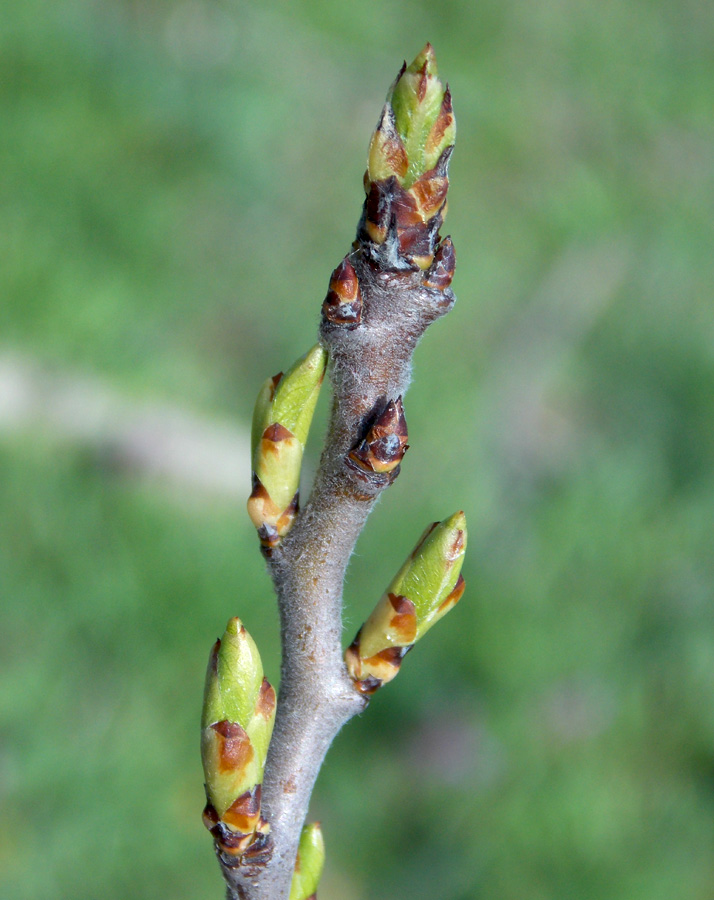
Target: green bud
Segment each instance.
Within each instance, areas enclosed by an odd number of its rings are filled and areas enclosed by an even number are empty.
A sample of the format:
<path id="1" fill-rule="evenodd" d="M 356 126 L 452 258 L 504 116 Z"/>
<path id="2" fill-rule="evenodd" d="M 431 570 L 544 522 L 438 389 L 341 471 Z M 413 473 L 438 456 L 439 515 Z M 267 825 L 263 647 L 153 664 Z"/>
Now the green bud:
<path id="1" fill-rule="evenodd" d="M 248 793 L 254 793 L 262 778 L 275 714 L 275 692 L 263 675 L 262 663 L 256 645 L 238 618 L 228 620 L 224 636 L 214 645 L 207 670 L 202 718 L 202 758 L 208 800 L 218 817 L 232 826 L 243 825 L 245 801 L 235 806 L 237 800 Z M 250 817 L 259 820 L 259 804 Z M 251 809 L 256 804 L 251 800 Z"/>
<path id="2" fill-rule="evenodd" d="M 319 823 L 312 823 L 303 827 L 290 891 L 289 900 L 309 900 L 314 897 L 323 871 L 325 856 L 325 847 L 321 828 Z"/>
<path id="3" fill-rule="evenodd" d="M 260 655 L 255 643 L 238 618 L 234 617 L 228 621 L 224 635 L 216 645 L 210 659 L 206 679 L 202 724 L 204 728 L 224 719 L 239 724 L 245 729 L 252 717 L 264 675 Z"/>
<path id="4" fill-rule="evenodd" d="M 416 641 L 453 607 L 453 603 L 445 606 L 445 602 L 453 592 L 459 579 L 467 543 L 466 516 L 460 511 L 440 523 L 435 523 L 426 530 L 412 553 L 386 591 L 407 597 L 414 603 L 417 622 Z"/>
<path id="5" fill-rule="evenodd" d="M 384 110 L 370 147 L 368 174 L 370 181 L 377 181 L 395 175 L 403 188 L 408 189 L 425 173 L 434 168 L 444 150 L 453 145 L 455 138 L 455 125 L 449 89 L 439 79 L 435 55 L 432 47 L 428 42 L 412 63 L 401 71 L 391 90 Z"/>
<path id="6" fill-rule="evenodd" d="M 293 433 L 302 444 L 306 443 L 315 408 L 324 376 L 327 360 L 327 353 L 321 344 L 317 344 L 292 366 L 277 385 L 272 405 L 273 409 L 272 421 L 280 424 Z"/>
<path id="7" fill-rule="evenodd" d="M 371 694 L 384 683 L 395 677 L 405 654 L 425 633 L 457 603 L 463 593 L 464 581 L 460 574 L 466 547 L 466 521 L 462 511 L 428 528 L 407 560 L 390 584 L 385 593 L 345 654 L 347 668 L 357 687 L 363 693 Z"/>
<path id="8" fill-rule="evenodd" d="M 252 428 L 252 459 L 254 482 L 253 491 L 248 502 L 248 512 L 265 546 L 274 547 L 291 526 L 297 511 L 297 497 L 303 453 L 325 371 L 327 360 L 326 351 L 318 344 L 295 364 L 285 375 L 279 375 L 265 382 L 255 405 Z"/>

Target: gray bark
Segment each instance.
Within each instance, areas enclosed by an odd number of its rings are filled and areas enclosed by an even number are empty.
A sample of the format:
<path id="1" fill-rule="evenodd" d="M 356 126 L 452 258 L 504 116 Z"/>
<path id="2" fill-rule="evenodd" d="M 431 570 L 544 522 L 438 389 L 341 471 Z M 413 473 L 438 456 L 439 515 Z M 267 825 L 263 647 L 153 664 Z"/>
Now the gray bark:
<path id="1" fill-rule="evenodd" d="M 222 866 L 228 887 L 228 900 L 288 900 L 299 838 L 308 810 L 310 797 L 327 749 L 344 724 L 365 707 L 366 699 L 357 692 L 342 663 L 342 592 L 346 567 L 369 513 L 390 479 L 357 471 L 345 463 L 346 454 L 362 440 L 371 421 L 391 401 L 404 394 L 409 383 L 413 350 L 427 326 L 453 305 L 452 291 L 427 289 L 423 284 L 422 273 L 411 269 L 384 269 L 376 266 L 360 248 L 350 256 L 358 276 L 363 300 L 362 323 L 351 328 L 322 321 L 321 338 L 329 353 L 334 396 L 329 430 L 311 497 L 288 534 L 267 561 L 279 602 L 283 657 L 276 723 L 266 766 L 263 788 L 263 816 L 270 822 L 273 852 L 270 862 L 251 873 Z"/>

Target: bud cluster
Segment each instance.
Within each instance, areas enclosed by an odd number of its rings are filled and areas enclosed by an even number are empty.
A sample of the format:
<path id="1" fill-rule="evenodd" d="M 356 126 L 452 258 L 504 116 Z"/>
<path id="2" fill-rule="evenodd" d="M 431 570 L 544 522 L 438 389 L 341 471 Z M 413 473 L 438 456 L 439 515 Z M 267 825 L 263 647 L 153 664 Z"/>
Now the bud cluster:
<path id="1" fill-rule="evenodd" d="M 433 48 L 428 43 L 410 66 L 404 65 L 390 91 L 371 141 L 364 182 L 367 196 L 358 232 L 358 240 L 381 266 L 394 269 L 419 269 L 427 271 L 426 281 L 440 280 L 439 289 L 445 289 L 443 264 L 440 276 L 430 270 L 439 247 L 439 229 L 445 217 L 448 186 L 448 167 L 455 139 L 455 124 L 449 88 L 439 80 Z"/>

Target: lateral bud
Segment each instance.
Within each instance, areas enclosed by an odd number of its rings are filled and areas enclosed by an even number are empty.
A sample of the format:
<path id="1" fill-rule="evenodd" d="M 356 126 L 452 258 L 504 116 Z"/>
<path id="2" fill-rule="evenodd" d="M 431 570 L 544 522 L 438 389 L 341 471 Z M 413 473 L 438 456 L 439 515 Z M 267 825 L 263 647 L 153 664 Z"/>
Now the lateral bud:
<path id="1" fill-rule="evenodd" d="M 371 426 L 365 437 L 348 455 L 346 461 L 352 468 L 370 475 L 389 476 L 390 480 L 396 477 L 399 466 L 408 448 L 408 434 L 401 396 L 394 401 L 390 401 Z"/>
<path id="2" fill-rule="evenodd" d="M 291 527 L 298 510 L 298 494 L 302 459 L 309 430 L 325 372 L 327 357 L 326 352 L 319 343 L 294 364 L 285 375 L 281 373 L 268 380 L 259 393 L 254 412 L 252 430 L 253 489 L 247 505 L 249 515 L 257 530 L 262 544 L 268 550 L 274 548 Z"/>
<path id="3" fill-rule="evenodd" d="M 345 664 L 357 690 L 366 695 L 371 695 L 383 684 L 392 680 L 398 672 L 403 658 L 423 635 L 460 600 L 465 586 L 461 571 L 467 541 L 466 522 L 462 511 L 428 528 L 345 653 Z"/>
<path id="4" fill-rule="evenodd" d="M 424 274 L 424 284 L 428 287 L 440 290 L 444 290 L 450 286 L 454 275 L 456 259 L 453 245 L 450 235 L 443 239 L 437 250 L 431 265 Z"/>
<path id="5" fill-rule="evenodd" d="M 291 887 L 289 896 L 289 900 L 314 900 L 324 866 L 325 854 L 325 846 L 320 823 L 311 823 L 303 827 L 301 834 Z"/>
<path id="6" fill-rule="evenodd" d="M 275 691 L 264 676 L 260 655 L 254 642 L 238 618 L 228 620 L 224 636 L 213 646 L 207 670 L 202 717 L 201 751 L 207 801 L 203 815 L 204 823 L 212 835 L 223 858 L 237 860 L 250 851 L 254 857 L 269 852 L 269 825 L 261 816 L 261 786 L 268 747 L 272 733 L 276 704 Z"/>
<path id="7" fill-rule="evenodd" d="M 322 310 L 325 319 L 333 324 L 353 328 L 361 324 L 363 300 L 357 275 L 348 255 L 332 273 L 328 292 L 323 304 Z"/>

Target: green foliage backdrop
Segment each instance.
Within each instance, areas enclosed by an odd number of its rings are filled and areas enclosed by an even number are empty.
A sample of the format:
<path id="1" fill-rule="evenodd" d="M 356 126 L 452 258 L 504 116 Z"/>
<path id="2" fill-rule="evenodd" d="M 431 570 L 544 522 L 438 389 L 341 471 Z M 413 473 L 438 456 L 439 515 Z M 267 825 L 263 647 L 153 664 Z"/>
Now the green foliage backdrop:
<path id="1" fill-rule="evenodd" d="M 714 6 L 693 0 L 534 0 L 231 2 L 220 0 L 1 0 L 0 22 L 0 351 L 102 380 L 135 401 L 163 402 L 246 428 L 258 385 L 311 346 L 329 274 L 351 242 L 359 213 L 367 140 L 398 64 L 430 40 L 452 89 L 459 128 L 448 227 L 458 251 L 457 305 L 420 346 L 406 407 L 412 447 L 400 477 L 373 517 L 350 569 L 346 612 L 348 641 L 426 524 L 465 508 L 471 525 L 464 600 L 407 660 L 398 679 L 339 737 L 312 803 L 325 831 L 329 859 L 320 897 L 353 900 L 376 896 L 449 900 L 706 900 L 714 889 L 714 306 L 714 54 Z M 0 897 L 9 900 L 194 900 L 222 896 L 219 876 L 203 826 L 198 722 L 203 672 L 209 649 L 230 615 L 239 614 L 261 645 L 268 674 L 278 681 L 277 618 L 252 527 L 240 502 L 136 477 L 97 453 L 40 428 L 0 432 Z"/>

